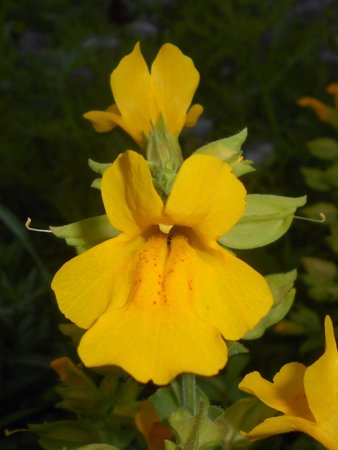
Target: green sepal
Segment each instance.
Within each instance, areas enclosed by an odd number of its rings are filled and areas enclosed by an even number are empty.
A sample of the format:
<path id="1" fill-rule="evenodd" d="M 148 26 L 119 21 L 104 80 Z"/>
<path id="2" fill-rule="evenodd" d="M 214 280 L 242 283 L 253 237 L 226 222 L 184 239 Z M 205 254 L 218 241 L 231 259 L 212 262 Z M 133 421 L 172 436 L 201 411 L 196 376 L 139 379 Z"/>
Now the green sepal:
<path id="1" fill-rule="evenodd" d="M 98 178 L 94 179 L 90 186 L 91 187 L 95 189 L 101 190 L 101 184 L 102 178 Z"/>
<path id="2" fill-rule="evenodd" d="M 228 353 L 228 357 L 235 356 L 239 355 L 240 354 L 247 353 L 250 351 L 244 345 L 239 342 L 235 341 L 227 341 Z"/>
<path id="3" fill-rule="evenodd" d="M 106 170 L 111 166 L 111 163 L 100 163 L 90 159 L 89 158 L 88 163 L 89 167 L 96 173 L 103 175 Z M 94 179 L 90 186 L 96 189 L 101 190 L 101 185 L 102 177 Z"/>
<path id="4" fill-rule="evenodd" d="M 67 244 L 76 248 L 77 253 L 81 253 L 90 248 L 106 240 L 117 236 L 120 233 L 112 227 L 106 215 L 102 215 L 82 220 L 71 224 L 56 227 L 50 225 L 50 229 L 55 236 L 66 240 Z"/>
<path id="5" fill-rule="evenodd" d="M 260 338 L 264 333 L 267 328 L 281 321 L 289 311 L 294 301 L 296 291 L 293 286 L 297 276 L 297 270 L 292 270 L 291 272 L 285 273 L 269 275 L 265 277 L 273 296 L 273 305 L 268 314 L 261 319 L 258 324 L 242 338 L 246 340 L 250 340 Z"/>
<path id="6" fill-rule="evenodd" d="M 70 323 L 66 323 L 62 324 L 59 324 L 58 327 L 60 331 L 61 331 L 63 335 L 71 338 L 74 346 L 77 348 L 82 337 L 86 330 L 81 328 L 74 324 Z"/>
<path id="7" fill-rule="evenodd" d="M 91 159 L 88 159 L 88 164 L 91 169 L 96 173 L 103 175 L 106 170 L 111 164 L 112 163 L 100 163 L 95 161 Z"/>
<path id="8" fill-rule="evenodd" d="M 306 143 L 307 146 L 311 154 L 319 159 L 330 160 L 334 159 L 338 157 L 338 143 L 335 139 L 329 138 L 324 137 L 322 138 L 315 139 Z"/>
<path id="9" fill-rule="evenodd" d="M 252 172 L 256 170 L 251 166 L 252 161 L 247 160 L 243 160 L 242 155 L 241 147 L 246 139 L 247 135 L 247 129 L 245 128 L 240 132 L 232 136 L 212 142 L 200 148 L 193 153 L 197 154 L 201 154 L 212 155 L 226 162 L 231 165 L 233 169 L 233 173 L 238 177 L 247 173 Z"/>
<path id="10" fill-rule="evenodd" d="M 265 420 L 266 418 L 271 417 L 278 413 L 264 404 L 257 399 L 253 397 L 251 398 L 243 398 L 233 403 L 230 407 L 226 409 L 221 419 L 223 425 L 228 430 L 222 443 L 222 448 L 235 450 L 236 449 L 244 449 L 252 446 L 252 444 L 249 440 L 241 431 L 247 432 L 254 428 L 257 425 Z"/>
<path id="11" fill-rule="evenodd" d="M 303 206 L 306 202 L 306 196 L 295 198 L 271 195 L 249 194 L 247 197 L 247 202 L 245 211 L 238 223 L 226 234 L 217 241 L 224 246 L 235 249 L 250 249 L 260 247 L 272 243 L 286 233 L 290 226 L 294 217 L 294 214 L 297 208 Z"/>
<path id="12" fill-rule="evenodd" d="M 182 408 L 174 412 L 169 419 L 170 426 L 174 429 L 177 437 L 177 448 L 182 449 L 188 449 L 205 450 L 213 448 L 221 443 L 227 431 L 227 429 L 222 421 L 219 421 L 218 418 L 222 412 L 221 408 L 209 407 L 210 404 L 202 402 L 199 410 L 196 415 L 192 415 L 188 409 Z M 176 448 L 174 447 L 170 446 L 166 448 Z"/>

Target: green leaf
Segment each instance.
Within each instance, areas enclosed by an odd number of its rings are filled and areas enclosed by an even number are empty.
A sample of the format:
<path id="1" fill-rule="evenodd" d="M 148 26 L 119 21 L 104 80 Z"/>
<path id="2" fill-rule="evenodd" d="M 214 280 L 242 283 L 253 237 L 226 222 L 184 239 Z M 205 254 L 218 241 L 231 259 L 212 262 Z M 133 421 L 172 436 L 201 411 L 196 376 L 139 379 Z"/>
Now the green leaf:
<path id="1" fill-rule="evenodd" d="M 157 389 L 157 391 L 152 395 L 148 399 L 152 404 L 155 408 L 158 414 L 161 421 L 166 420 L 170 417 L 172 413 L 179 409 L 182 404 L 181 394 L 180 389 L 177 382 L 173 381 L 169 386 L 162 388 Z"/>
<path id="2" fill-rule="evenodd" d="M 251 166 L 252 162 L 248 160 L 243 160 L 242 155 L 241 147 L 247 136 L 247 129 L 245 128 L 240 132 L 232 136 L 212 142 L 198 149 L 195 153 L 200 154 L 212 155 L 228 163 L 232 166 L 234 174 L 239 177 L 244 174 L 255 171 L 255 169 Z"/>
<path id="3" fill-rule="evenodd" d="M 54 235 L 60 238 L 64 238 L 68 245 L 75 247 L 78 253 L 80 253 L 106 240 L 117 236 L 119 232 L 112 227 L 106 215 L 102 215 L 82 220 L 68 225 L 56 227 L 52 226 L 50 228 Z"/>
<path id="4" fill-rule="evenodd" d="M 37 424 L 29 424 L 28 426 L 29 430 L 37 434 L 39 438 L 38 441 L 41 447 L 46 450 L 59 450 L 64 447 L 68 450 L 78 450 L 79 447 L 100 440 L 99 431 L 96 431 L 94 427 L 87 422 L 71 420 L 63 420 L 49 423 Z"/>
<path id="5" fill-rule="evenodd" d="M 88 162 L 89 167 L 96 173 L 103 175 L 106 170 L 111 164 L 112 163 L 100 163 L 95 161 L 91 159 L 89 159 Z"/>
<path id="6" fill-rule="evenodd" d="M 240 433 L 241 430 L 248 432 L 267 418 L 276 415 L 277 412 L 264 404 L 257 399 L 253 397 L 251 398 L 243 398 L 237 401 L 225 410 L 223 417 L 221 420 L 228 431 L 223 442 L 223 448 L 236 449 L 242 449 L 251 447 L 251 442 L 245 436 Z"/>
<path id="7" fill-rule="evenodd" d="M 325 177 L 328 182 L 332 187 L 337 188 L 338 186 L 338 164 L 335 164 L 330 167 L 327 170 L 325 174 Z"/>
<path id="8" fill-rule="evenodd" d="M 255 328 L 250 331 L 242 338 L 248 340 L 256 339 L 262 336 L 267 328 L 277 323 L 282 319 L 283 319 L 290 309 L 293 303 L 295 295 L 295 290 L 293 286 L 297 276 L 297 270 L 292 271 L 284 274 L 275 274 L 267 276 L 266 280 L 272 293 L 274 302 L 272 307 L 268 314 L 262 318 Z"/>
<path id="9" fill-rule="evenodd" d="M 325 172 L 321 170 L 313 168 L 303 167 L 302 166 L 301 171 L 304 177 L 306 184 L 311 188 L 317 191 L 324 192 L 329 191 L 330 189 L 330 185 L 328 181 L 325 176 Z"/>
<path id="10" fill-rule="evenodd" d="M 310 141 L 306 144 L 309 149 L 311 154 L 316 157 L 320 159 L 326 160 L 330 160 L 338 157 L 338 142 L 334 139 L 323 137 L 325 138 L 320 138 Z"/>
<path id="11" fill-rule="evenodd" d="M 229 232 L 219 239 L 219 242 L 226 247 L 237 249 L 249 249 L 263 246 L 273 242 L 282 236 L 289 228 L 292 222 L 296 208 L 303 206 L 306 202 L 306 196 L 294 198 L 270 195 L 250 194 L 247 197 L 247 204 L 243 215 L 240 220 Z"/>
<path id="12" fill-rule="evenodd" d="M 338 253 L 338 223 L 337 223 L 330 225 L 330 230 L 331 234 L 326 239 L 332 250 L 336 253 Z"/>
<path id="13" fill-rule="evenodd" d="M 80 447 L 76 450 L 119 450 L 117 447 L 102 443 L 98 443 L 96 444 L 91 444 Z"/>
<path id="14" fill-rule="evenodd" d="M 317 301 L 336 301 L 338 294 L 338 267 L 334 262 L 312 257 L 304 257 L 302 261 L 307 272 L 303 277 L 304 281 L 309 287 L 309 293 L 310 297 Z"/>

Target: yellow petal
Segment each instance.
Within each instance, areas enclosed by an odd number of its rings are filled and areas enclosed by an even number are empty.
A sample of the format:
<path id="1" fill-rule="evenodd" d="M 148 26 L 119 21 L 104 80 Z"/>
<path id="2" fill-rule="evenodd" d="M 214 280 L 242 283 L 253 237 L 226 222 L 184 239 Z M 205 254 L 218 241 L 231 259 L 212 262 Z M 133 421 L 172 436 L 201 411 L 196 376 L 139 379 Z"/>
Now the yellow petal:
<path id="1" fill-rule="evenodd" d="M 188 110 L 184 126 L 187 127 L 194 127 L 198 120 L 200 116 L 203 112 L 203 108 L 202 105 L 198 104 L 195 104 Z"/>
<path id="2" fill-rule="evenodd" d="M 186 56 L 174 45 L 167 43 L 162 46 L 153 63 L 151 69 L 151 75 L 158 105 L 168 130 L 174 134 L 178 134 L 182 129 L 185 123 L 186 115 L 194 94 L 199 82 L 199 74 L 190 58 Z"/>
<path id="3" fill-rule="evenodd" d="M 330 94 L 334 95 L 335 97 L 335 105 L 338 109 L 338 83 L 332 83 L 327 86 L 326 91 Z"/>
<path id="4" fill-rule="evenodd" d="M 200 250 L 196 249 L 193 261 L 193 288 L 195 303 L 201 317 L 220 330 L 225 339 L 238 340 L 249 330 L 253 328 L 263 316 L 267 314 L 273 303 L 271 292 L 264 278 L 252 268 L 229 252 L 222 249 L 216 244 L 214 248 Z"/>
<path id="5" fill-rule="evenodd" d="M 297 104 L 300 106 L 306 107 L 310 107 L 315 113 L 319 119 L 325 122 L 328 120 L 330 113 L 330 108 L 329 108 L 324 104 L 318 100 L 314 98 L 308 97 L 303 97 L 297 100 Z"/>
<path id="6" fill-rule="evenodd" d="M 315 420 L 309 409 L 304 389 L 304 375 L 306 368 L 304 365 L 297 362 L 293 362 L 283 366 L 279 372 L 275 376 L 272 383 L 262 378 L 258 372 L 254 372 L 247 374 L 239 385 L 240 389 L 258 397 L 263 402 L 269 406 L 287 415 L 298 416 L 313 421 Z"/>
<path id="7" fill-rule="evenodd" d="M 306 393 L 311 411 L 319 424 L 325 423 L 327 427 L 331 429 L 331 433 L 335 435 L 338 443 L 338 356 L 337 349 L 332 322 L 329 316 L 326 316 L 325 323 L 326 348 L 324 353 L 317 361 L 307 368 L 304 379 Z"/>
<path id="8" fill-rule="evenodd" d="M 111 73 L 111 87 L 116 104 L 124 120 L 124 127 L 128 126 L 129 132 L 132 136 L 139 136 L 150 131 L 150 123 L 156 123 L 159 116 L 159 110 L 158 110 L 148 67 L 141 53 L 139 43 L 137 43 L 131 53 L 123 58 L 115 70 Z"/>
<path id="9" fill-rule="evenodd" d="M 130 289 L 130 273 L 134 265 L 134 255 L 144 241 L 140 238 L 129 241 L 121 235 L 94 247 L 64 264 L 54 277 L 52 283 L 52 288 L 55 292 L 59 308 L 66 317 L 82 328 L 88 328 L 106 309 L 109 304 L 119 305 L 124 303 L 128 297 Z"/>
<path id="10" fill-rule="evenodd" d="M 248 433 L 242 433 L 252 440 L 263 439 L 275 435 L 295 431 L 302 432 L 307 434 L 320 443 L 328 450 L 337 450 L 337 432 L 331 434 L 329 433 L 319 425 L 303 418 L 292 416 L 284 416 L 284 415 L 266 419 L 265 421 L 254 428 Z"/>
<path id="11" fill-rule="evenodd" d="M 115 115 L 109 112 L 103 111 L 90 111 L 84 114 L 83 113 L 83 117 L 91 122 L 94 128 L 97 132 L 105 132 L 109 131 L 114 128 L 117 124 L 115 119 Z"/>
<path id="12" fill-rule="evenodd" d="M 214 156 L 196 154 L 185 160 L 179 171 L 166 204 L 165 209 L 169 222 L 194 228 L 196 232 L 202 235 L 209 241 L 217 239 L 231 229 L 240 218 L 244 211 L 246 191 L 243 185 L 231 172 L 231 167 Z"/>
<path id="13" fill-rule="evenodd" d="M 159 223 L 163 207 L 163 202 L 153 186 L 151 174 L 146 161 L 142 156 L 135 152 L 131 151 L 127 151 L 121 154 L 105 172 L 102 179 L 101 188 L 102 196 L 107 215 L 110 221 L 115 228 L 130 236 L 139 234 L 144 231 L 152 225 Z"/>
<path id="14" fill-rule="evenodd" d="M 248 433 L 244 433 L 248 438 L 252 440 L 263 439 L 274 435 L 281 434 L 294 431 L 301 431 L 311 435 L 315 428 L 315 424 L 312 423 L 302 418 L 291 416 L 283 416 L 270 417 L 260 424 L 255 427 Z"/>
<path id="15" fill-rule="evenodd" d="M 144 383 L 151 380 L 158 385 L 166 384 L 181 372 L 190 372 L 202 375 L 214 375 L 225 365 L 227 354 L 226 346 L 218 331 L 197 316 L 192 303 L 189 279 L 182 278 L 183 283 L 177 283 L 175 265 L 179 257 L 181 238 L 175 239 L 176 250 L 168 255 L 167 235 L 160 234 L 151 237 L 139 252 L 137 265 L 134 272 L 133 290 L 126 305 L 120 308 L 110 307 L 83 337 L 79 347 L 79 355 L 86 366 L 118 365 L 139 381 Z"/>
<path id="16" fill-rule="evenodd" d="M 147 444 L 147 450 L 164 450 L 165 446 L 164 441 L 172 438 L 173 433 L 171 429 L 160 422 L 160 419 L 153 405 L 148 401 L 142 401 L 139 410 L 136 414 L 135 419 L 136 426 L 138 430 L 142 433 L 146 440 Z"/>

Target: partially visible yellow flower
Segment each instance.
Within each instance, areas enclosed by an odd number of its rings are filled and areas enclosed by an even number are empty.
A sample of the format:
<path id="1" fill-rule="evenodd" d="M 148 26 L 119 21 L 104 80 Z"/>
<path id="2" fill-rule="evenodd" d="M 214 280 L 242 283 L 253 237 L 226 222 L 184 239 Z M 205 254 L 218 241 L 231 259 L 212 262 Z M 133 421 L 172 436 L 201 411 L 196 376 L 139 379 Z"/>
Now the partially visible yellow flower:
<path id="1" fill-rule="evenodd" d="M 165 446 L 164 441 L 171 439 L 173 434 L 172 430 L 168 427 L 162 424 L 159 417 L 151 403 L 148 401 L 142 401 L 140 407 L 140 408 L 136 414 L 135 419 L 136 427 L 141 433 L 144 437 L 147 443 L 148 450 L 164 450 Z"/>
<path id="2" fill-rule="evenodd" d="M 300 106 L 305 107 L 310 107 L 315 113 L 319 119 L 325 122 L 328 121 L 330 114 L 330 108 L 320 101 L 314 98 L 308 97 L 302 97 L 297 100 L 297 104 Z"/>
<path id="3" fill-rule="evenodd" d="M 101 187 L 103 200 L 107 215 L 113 227 L 120 231 L 120 235 L 101 243 L 69 261 L 55 275 L 52 284 L 61 311 L 81 328 L 88 329 L 80 341 L 79 354 L 85 365 L 92 367 L 111 365 L 119 365 L 142 383 L 152 380 L 157 384 L 166 384 L 179 374 L 185 372 L 214 376 L 227 362 L 227 348 L 223 339 L 238 340 L 268 312 L 272 304 L 272 295 L 264 278 L 253 269 L 217 243 L 217 239 L 230 230 L 244 213 L 246 192 L 244 186 L 231 172 L 231 167 L 214 156 L 196 154 L 187 159 L 181 166 L 168 198 L 165 203 L 155 189 L 147 162 L 142 156 L 132 151 L 127 151 L 119 156 L 103 175 Z"/>
<path id="4" fill-rule="evenodd" d="M 192 99 L 199 82 L 199 74 L 190 58 L 186 56 L 174 45 L 167 43 L 162 46 L 152 64 L 150 72 L 141 53 L 138 42 L 131 53 L 122 59 L 116 69 L 112 72 L 110 80 L 112 93 L 116 102 L 105 111 L 91 111 L 84 114 L 85 118 L 91 121 L 97 132 L 104 132 L 109 131 L 117 125 L 124 129 L 138 144 L 142 145 L 145 139 L 162 116 L 167 130 L 174 135 L 178 135 L 184 126 L 190 127 L 194 126 L 203 110 L 201 105 L 195 104 L 189 109 Z"/>
<path id="5" fill-rule="evenodd" d="M 338 353 L 331 319 L 327 316 L 325 320 L 325 326 L 326 346 L 324 354 L 314 363 L 308 367 L 296 362 L 284 365 L 274 378 L 272 383 L 262 378 L 258 372 L 252 372 L 245 376 L 239 386 L 240 389 L 258 397 L 263 403 L 285 414 L 269 418 L 251 430 L 246 436 L 254 440 L 268 437 L 277 434 L 293 431 L 300 431 L 309 435 L 330 450 L 337 450 L 338 446 Z"/>
<path id="6" fill-rule="evenodd" d="M 297 100 L 297 105 L 304 107 L 308 107 L 312 109 L 315 113 L 319 119 L 325 122 L 330 122 L 336 125 L 338 124 L 338 115 L 337 111 L 333 108 L 323 103 L 317 99 L 310 97 L 302 97 Z M 327 86 L 326 91 L 330 94 L 334 96 L 335 103 L 336 109 L 338 106 L 338 83 L 332 83 Z"/>
<path id="7" fill-rule="evenodd" d="M 334 95 L 335 101 L 335 105 L 338 109 L 338 83 L 332 83 L 327 86 L 326 90 L 329 94 Z"/>

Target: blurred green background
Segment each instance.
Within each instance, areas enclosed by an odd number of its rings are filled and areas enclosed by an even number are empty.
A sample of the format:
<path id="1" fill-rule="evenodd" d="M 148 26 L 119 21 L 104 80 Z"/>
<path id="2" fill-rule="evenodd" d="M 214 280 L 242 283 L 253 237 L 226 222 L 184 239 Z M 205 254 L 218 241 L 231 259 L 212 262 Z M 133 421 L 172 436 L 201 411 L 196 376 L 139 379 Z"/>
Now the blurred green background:
<path id="1" fill-rule="evenodd" d="M 296 99 L 307 94 L 332 103 L 324 87 L 338 79 L 338 6 L 335 0 L 207 0 L 109 0 L 98 1 L 92 0 L 3 0 L 0 7 L 1 27 L 1 84 L 0 187 L 0 391 L 1 399 L 0 430 L 25 428 L 27 424 L 63 417 L 54 407 L 57 398 L 53 388 L 56 378 L 49 368 L 49 361 L 64 354 L 73 355 L 71 344 L 58 331 L 58 323 L 64 321 L 57 309 L 49 287 L 51 276 L 73 252 L 61 241 L 48 234 L 28 233 L 23 225 L 28 216 L 33 218 L 33 226 L 61 225 L 100 213 L 102 209 L 99 192 L 89 187 L 94 177 L 87 164 L 88 158 L 104 162 L 112 161 L 119 152 L 137 146 L 118 130 L 105 134 L 97 134 L 81 115 L 88 110 L 106 108 L 112 101 L 108 77 L 121 58 L 140 40 L 143 53 L 150 63 L 163 42 L 172 42 L 193 59 L 202 79 L 194 100 L 204 105 L 204 113 L 195 129 L 183 131 L 181 143 L 186 155 L 204 143 L 233 134 L 248 126 L 249 134 L 244 150 L 245 157 L 254 160 L 257 171 L 242 178 L 250 192 L 295 196 L 308 195 L 308 205 L 323 201 L 334 207 L 330 222 L 323 226 L 296 220 L 287 236 L 266 248 L 240 252 L 240 256 L 265 274 L 298 269 L 297 298 L 288 320 L 298 326 L 298 334 L 284 336 L 272 331 L 258 341 L 250 343 L 251 357 L 245 356 L 232 370 L 233 391 L 216 400 L 225 404 L 239 395 L 234 386 L 242 374 L 254 368 L 270 378 L 284 363 L 294 360 L 312 363 L 323 351 L 323 318 L 327 312 L 337 321 L 337 245 L 332 245 L 332 239 L 337 239 L 337 184 L 329 183 L 325 189 L 307 185 L 302 172 L 303 166 L 323 170 L 335 163 L 316 158 L 307 148 L 306 141 L 325 136 L 335 138 L 334 130 L 317 119 L 313 113 L 296 106 Z M 257 448 L 307 450 L 323 448 L 305 437 L 293 434 L 264 441 Z M 33 434 L 22 432 L 6 438 L 0 436 L 0 449 L 37 449 Z M 302 257 L 325 259 L 329 266 L 320 263 L 304 267 Z"/>

